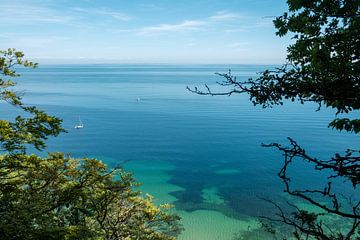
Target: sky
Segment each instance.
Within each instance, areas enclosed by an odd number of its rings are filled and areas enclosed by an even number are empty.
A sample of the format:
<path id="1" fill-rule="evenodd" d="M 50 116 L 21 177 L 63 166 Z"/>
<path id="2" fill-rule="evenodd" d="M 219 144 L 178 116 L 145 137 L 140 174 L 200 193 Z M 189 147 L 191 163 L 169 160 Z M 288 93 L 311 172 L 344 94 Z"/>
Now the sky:
<path id="1" fill-rule="evenodd" d="M 291 41 L 287 38 L 280 38 L 275 35 L 275 29 L 272 22 L 273 18 L 282 14 L 287 8 L 285 0 L 10 0 L 0 0 L 0 49 L 15 48 L 24 52 L 28 58 L 44 63 L 153 63 L 244 64 L 276 64 L 284 62 L 286 54 L 286 48 Z"/>

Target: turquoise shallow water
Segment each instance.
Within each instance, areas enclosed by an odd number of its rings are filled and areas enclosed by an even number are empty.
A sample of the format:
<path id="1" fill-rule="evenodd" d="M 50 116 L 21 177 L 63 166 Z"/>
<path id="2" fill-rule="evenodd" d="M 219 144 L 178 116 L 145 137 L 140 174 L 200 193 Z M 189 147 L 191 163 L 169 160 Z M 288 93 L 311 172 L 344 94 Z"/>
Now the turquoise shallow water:
<path id="1" fill-rule="evenodd" d="M 251 106 L 246 95 L 227 97 L 215 97 L 199 96 L 186 91 L 185 86 L 200 86 L 206 83 L 216 89 L 215 82 L 221 79 L 213 74 L 217 72 L 226 72 L 229 67 L 239 79 L 247 79 L 268 66 L 240 65 L 225 66 L 219 65 L 58 65 L 48 65 L 35 70 L 20 70 L 22 77 L 18 79 L 19 89 L 27 91 L 24 97 L 26 103 L 36 105 L 64 119 L 64 127 L 69 131 L 58 138 L 49 140 L 47 151 L 63 151 L 76 156 L 96 157 L 113 166 L 126 162 L 126 169 L 134 172 L 136 178 L 143 183 L 142 190 L 155 196 L 159 202 L 170 202 L 176 205 L 176 210 L 182 217 L 185 230 L 179 239 L 216 239 L 231 240 L 236 235 L 259 228 L 254 219 L 259 215 L 271 214 L 271 208 L 258 197 L 283 199 L 282 186 L 276 175 L 281 163 L 281 155 L 274 150 L 260 147 L 261 143 L 286 142 L 286 137 L 290 136 L 307 148 L 309 152 L 321 157 L 348 148 L 357 148 L 359 140 L 356 136 L 327 129 L 327 124 L 334 116 L 335 111 L 327 110 L 315 112 L 316 106 L 312 104 L 301 105 L 287 102 L 285 106 L 268 109 Z M 319 176 L 311 175 L 312 169 L 303 164 L 299 164 L 293 173 L 298 185 L 315 185 L 319 180 Z M 4 106 L 0 116 L 10 117 L 14 110 Z M 80 115 L 85 127 L 81 130 L 73 129 Z"/>

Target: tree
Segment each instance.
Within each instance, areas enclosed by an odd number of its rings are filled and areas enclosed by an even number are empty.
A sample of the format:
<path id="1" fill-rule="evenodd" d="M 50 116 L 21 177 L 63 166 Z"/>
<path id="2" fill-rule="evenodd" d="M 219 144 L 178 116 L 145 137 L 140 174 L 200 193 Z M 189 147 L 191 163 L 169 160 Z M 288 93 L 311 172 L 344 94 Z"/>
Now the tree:
<path id="1" fill-rule="evenodd" d="M 62 120 L 56 117 L 49 115 L 35 107 L 26 106 L 22 101 L 20 93 L 15 91 L 13 78 L 19 76 L 15 71 L 15 65 L 34 68 L 38 65 L 23 59 L 23 53 L 10 49 L 6 51 L 0 51 L 0 101 L 5 101 L 24 111 L 27 117 L 17 116 L 13 122 L 6 120 L 0 120 L 0 138 L 2 155 L 0 157 L 0 239 L 96 239 L 133 239 L 166 240 L 174 239 L 181 229 L 178 223 L 179 217 L 170 211 L 171 206 L 166 204 L 159 207 L 155 206 L 150 195 L 142 196 L 140 192 L 133 189 L 138 185 L 129 173 L 125 172 L 122 168 L 110 169 L 98 159 L 75 159 L 60 153 L 52 153 L 43 158 L 27 153 L 27 149 L 30 145 L 41 151 L 46 147 L 45 142 L 49 136 L 56 136 L 65 131 L 61 126 Z"/>
<path id="2" fill-rule="evenodd" d="M 0 51 L 0 73 L 2 76 L 0 79 L 0 101 L 5 101 L 16 107 L 20 108 L 31 116 L 26 118 L 19 116 L 15 119 L 15 122 L 11 122 L 4 120 L 0 120 L 0 150 L 9 154 L 21 154 L 26 152 L 26 145 L 33 145 L 36 149 L 41 150 L 45 148 L 45 140 L 50 136 L 57 136 L 65 130 L 61 127 L 62 120 L 58 118 L 48 115 L 44 112 L 34 107 L 24 105 L 21 99 L 21 93 L 14 90 L 16 83 L 12 79 L 19 76 L 13 68 L 17 65 L 32 68 L 36 68 L 37 64 L 23 59 L 24 54 L 14 49 L 9 49 L 6 51 Z"/>
<path id="3" fill-rule="evenodd" d="M 217 74 L 225 79 L 218 84 L 231 89 L 221 92 L 214 92 L 205 84 L 206 90 L 202 91 L 197 88 L 187 88 L 192 92 L 203 95 L 228 95 L 246 93 L 250 95 L 250 100 L 253 104 L 268 107 L 275 105 L 282 105 L 285 100 L 318 103 L 318 111 L 323 107 L 337 109 L 337 116 L 341 113 L 345 114 L 360 109 L 360 0 L 287 0 L 289 11 L 274 20 L 274 24 L 277 30 L 276 34 L 281 37 L 290 34 L 294 43 L 287 48 L 287 62 L 281 67 L 271 70 L 266 70 L 259 74 L 259 78 L 240 81 L 230 73 Z M 275 147 L 284 154 L 284 164 L 278 175 L 285 185 L 285 192 L 293 196 L 304 200 L 330 214 L 351 222 L 346 232 L 327 228 L 323 221 L 320 214 L 303 210 L 291 204 L 294 209 L 293 214 L 287 215 L 279 205 L 272 202 L 279 211 L 276 218 L 272 217 L 264 218 L 284 223 L 294 228 L 294 238 L 299 239 L 348 239 L 359 238 L 360 214 L 360 199 L 349 200 L 351 206 L 346 208 L 337 193 L 332 189 L 332 182 L 336 179 L 344 180 L 356 190 L 360 182 L 360 151 L 347 149 L 344 154 L 337 153 L 328 159 L 321 159 L 308 155 L 305 150 L 294 140 L 289 137 L 290 147 L 285 147 L 276 143 L 264 145 L 266 147 Z M 329 172 L 326 186 L 321 189 L 293 189 L 290 178 L 287 171 L 293 162 L 300 159 L 312 164 L 317 171 Z M 356 134 L 360 132 L 360 119 L 341 118 L 337 117 L 330 122 L 328 127 L 341 131 L 352 132 Z M 328 201 L 324 202 L 325 197 Z"/>

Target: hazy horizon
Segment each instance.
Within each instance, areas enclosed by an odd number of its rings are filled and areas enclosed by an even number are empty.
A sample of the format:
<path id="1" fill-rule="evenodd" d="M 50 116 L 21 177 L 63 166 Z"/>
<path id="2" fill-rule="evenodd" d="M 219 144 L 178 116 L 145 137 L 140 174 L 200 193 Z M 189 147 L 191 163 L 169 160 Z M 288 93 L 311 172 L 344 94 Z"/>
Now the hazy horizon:
<path id="1" fill-rule="evenodd" d="M 179 65 L 188 66 L 207 66 L 205 65 L 214 66 L 218 65 L 223 66 L 228 66 L 226 65 L 232 66 L 237 65 L 241 66 L 242 65 L 247 66 L 245 65 L 266 66 L 273 66 L 282 65 L 284 62 L 254 63 L 250 63 L 252 62 L 247 63 L 245 62 L 241 63 L 229 62 L 211 62 L 207 63 L 197 62 L 157 62 L 156 61 L 152 62 L 151 61 L 147 62 L 146 61 L 142 62 L 136 62 L 138 61 L 130 62 L 124 62 L 119 60 L 103 59 L 79 59 L 81 60 L 75 59 L 42 59 L 30 58 L 30 60 L 44 66 L 47 65 L 147 65 L 152 66 L 156 65 L 167 66 L 165 65 L 174 66 L 181 66 Z"/>

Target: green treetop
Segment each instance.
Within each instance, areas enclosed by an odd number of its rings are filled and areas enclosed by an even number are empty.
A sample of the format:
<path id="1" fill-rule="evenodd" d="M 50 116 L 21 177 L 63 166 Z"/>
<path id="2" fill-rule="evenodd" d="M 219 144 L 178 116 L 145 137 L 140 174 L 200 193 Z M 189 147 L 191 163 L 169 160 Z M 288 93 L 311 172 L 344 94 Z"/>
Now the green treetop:
<path id="1" fill-rule="evenodd" d="M 12 122 L 4 120 L 0 120 L 0 151 L 13 154 L 26 152 L 26 146 L 31 145 L 40 150 L 45 148 L 45 140 L 50 136 L 57 136 L 65 130 L 61 127 L 62 120 L 54 116 L 50 116 L 44 112 L 34 107 L 24 105 L 21 99 L 21 93 L 14 90 L 16 83 L 12 80 L 20 75 L 16 73 L 14 67 L 17 65 L 30 68 L 36 68 L 37 64 L 23 59 L 24 54 L 14 49 L 9 49 L 5 51 L 0 51 L 0 101 L 5 101 L 16 107 L 20 108 L 26 112 L 29 117 L 23 117 L 19 116 Z"/>

